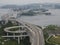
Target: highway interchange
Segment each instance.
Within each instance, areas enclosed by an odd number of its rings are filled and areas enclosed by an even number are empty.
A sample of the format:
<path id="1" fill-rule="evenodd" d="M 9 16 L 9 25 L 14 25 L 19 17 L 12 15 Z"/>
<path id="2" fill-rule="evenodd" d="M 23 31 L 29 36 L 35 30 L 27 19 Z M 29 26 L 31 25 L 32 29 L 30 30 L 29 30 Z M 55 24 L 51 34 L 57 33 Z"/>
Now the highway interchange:
<path id="1" fill-rule="evenodd" d="M 27 26 L 28 29 L 29 27 L 29 31 L 31 31 L 33 36 L 31 37 L 33 37 L 31 43 L 31 45 L 45 45 L 44 40 L 44 38 L 42 30 L 35 25 L 27 23 L 28 22 L 24 22 L 18 19 L 16 21 L 20 22 L 21 23 L 25 26 Z"/>
<path id="2" fill-rule="evenodd" d="M 21 19 L 17 19 L 13 21 L 16 21 L 22 24 L 23 26 L 21 27 L 25 27 L 29 30 L 25 30 L 27 31 L 30 38 L 31 45 L 45 45 L 43 33 L 42 29 L 41 29 L 35 25 L 33 24 L 28 23 L 20 20 Z M 12 32 L 8 30 L 11 28 L 14 28 L 12 27 L 7 28 L 3 29 L 7 32 Z M 20 36 L 1 36 L 4 37 L 18 37 Z M 11 33 L 18 33 L 20 31 L 14 32 L 14 31 Z M 14 26 L 16 29 L 16 27 L 20 27 L 20 25 L 18 26 Z M 21 35 L 24 36 L 28 36 L 26 35 Z M 20 41 L 19 42 L 19 37 L 18 39 L 19 43 Z"/>

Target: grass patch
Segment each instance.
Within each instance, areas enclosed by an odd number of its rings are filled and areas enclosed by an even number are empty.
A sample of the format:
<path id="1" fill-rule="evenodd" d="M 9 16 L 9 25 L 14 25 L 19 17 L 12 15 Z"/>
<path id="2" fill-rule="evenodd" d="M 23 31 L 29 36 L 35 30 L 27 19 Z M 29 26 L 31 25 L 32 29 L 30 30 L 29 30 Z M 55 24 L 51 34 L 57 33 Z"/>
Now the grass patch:
<path id="1" fill-rule="evenodd" d="M 51 36 L 48 41 L 53 44 L 57 44 L 60 45 L 60 35 L 58 36 Z"/>
<path id="2" fill-rule="evenodd" d="M 18 45 L 17 41 L 15 40 L 10 40 L 4 43 L 6 44 L 3 45 Z"/>

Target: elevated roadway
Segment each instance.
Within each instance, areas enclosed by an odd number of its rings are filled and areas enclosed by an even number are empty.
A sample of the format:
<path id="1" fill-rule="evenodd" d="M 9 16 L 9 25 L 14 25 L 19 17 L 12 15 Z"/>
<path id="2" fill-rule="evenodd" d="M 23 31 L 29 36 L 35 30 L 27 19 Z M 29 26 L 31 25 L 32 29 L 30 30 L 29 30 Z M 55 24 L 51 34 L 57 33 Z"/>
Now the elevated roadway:
<path id="1" fill-rule="evenodd" d="M 6 32 L 18 33 L 20 31 L 12 31 L 14 32 L 10 31 L 9 30 L 9 29 L 19 27 L 26 27 L 27 28 L 26 33 L 27 31 L 28 35 L 24 35 L 24 36 L 28 36 L 29 34 L 30 38 L 31 45 L 45 45 L 44 39 L 43 32 L 41 29 L 36 26 L 36 25 L 25 22 L 18 19 L 14 20 L 22 24 L 23 26 L 18 25 L 20 26 L 9 27 L 8 29 L 8 27 L 4 29 Z M 1 36 L 4 37 L 18 37 L 20 36 Z M 19 42 L 19 38 L 18 38 L 18 42 Z M 22 36 L 23 36 L 23 35 L 22 34 Z"/>
<path id="2" fill-rule="evenodd" d="M 26 26 L 27 28 L 29 28 L 29 31 L 31 31 L 30 39 L 31 39 L 31 45 L 45 45 L 45 42 L 44 41 L 43 31 L 35 25 L 25 22 L 22 21 L 18 19 L 16 21 L 17 21 L 23 24 L 23 25 Z M 32 35 L 32 36 L 31 36 Z M 32 37 L 32 38 L 31 37 Z"/>

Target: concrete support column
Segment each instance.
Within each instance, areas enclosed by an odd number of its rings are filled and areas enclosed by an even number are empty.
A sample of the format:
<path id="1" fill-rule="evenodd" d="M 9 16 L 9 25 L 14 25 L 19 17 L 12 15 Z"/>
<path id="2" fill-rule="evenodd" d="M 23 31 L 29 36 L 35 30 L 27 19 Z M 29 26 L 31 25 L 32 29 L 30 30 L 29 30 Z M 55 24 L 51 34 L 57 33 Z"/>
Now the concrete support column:
<path id="1" fill-rule="evenodd" d="M 8 37 L 8 33 L 7 31 L 7 35 Z"/>
<path id="2" fill-rule="evenodd" d="M 15 39 L 15 33 L 13 33 L 13 37 L 14 35 L 13 39 Z"/>
<path id="3" fill-rule="evenodd" d="M 21 36 L 21 40 L 24 38 Z M 23 35 L 22 32 L 20 33 L 22 34 L 20 35 Z M 23 27 L 21 27 L 22 29 L 23 31 Z"/>
<path id="4" fill-rule="evenodd" d="M 21 39 L 22 41 L 22 37 L 21 35 Z"/>
<path id="5" fill-rule="evenodd" d="M 22 31 L 20 35 L 21 37 L 21 41 L 22 40 L 22 36 L 21 35 L 22 35 Z M 19 31 L 21 31 L 21 29 L 19 27 Z"/>
<path id="6" fill-rule="evenodd" d="M 20 44 L 20 38 L 18 36 L 18 44 Z"/>
<path id="7" fill-rule="evenodd" d="M 22 29 L 23 31 L 23 27 L 21 27 Z"/>

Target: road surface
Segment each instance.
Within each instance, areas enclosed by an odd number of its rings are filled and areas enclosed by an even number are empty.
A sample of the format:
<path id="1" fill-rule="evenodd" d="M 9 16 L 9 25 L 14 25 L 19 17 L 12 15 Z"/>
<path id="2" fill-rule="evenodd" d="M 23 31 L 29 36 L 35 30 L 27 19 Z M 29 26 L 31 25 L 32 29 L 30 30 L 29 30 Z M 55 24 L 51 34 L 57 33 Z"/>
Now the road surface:
<path id="1" fill-rule="evenodd" d="M 42 30 L 35 25 L 27 23 L 28 22 L 24 22 L 18 19 L 16 21 L 20 22 L 21 23 L 25 26 L 27 26 L 28 29 L 29 27 L 31 32 L 32 30 L 32 35 L 34 36 L 29 36 L 33 38 L 29 38 L 31 39 L 31 45 L 45 45 L 44 38 Z M 33 34 L 33 33 L 34 33 L 35 34 Z"/>

